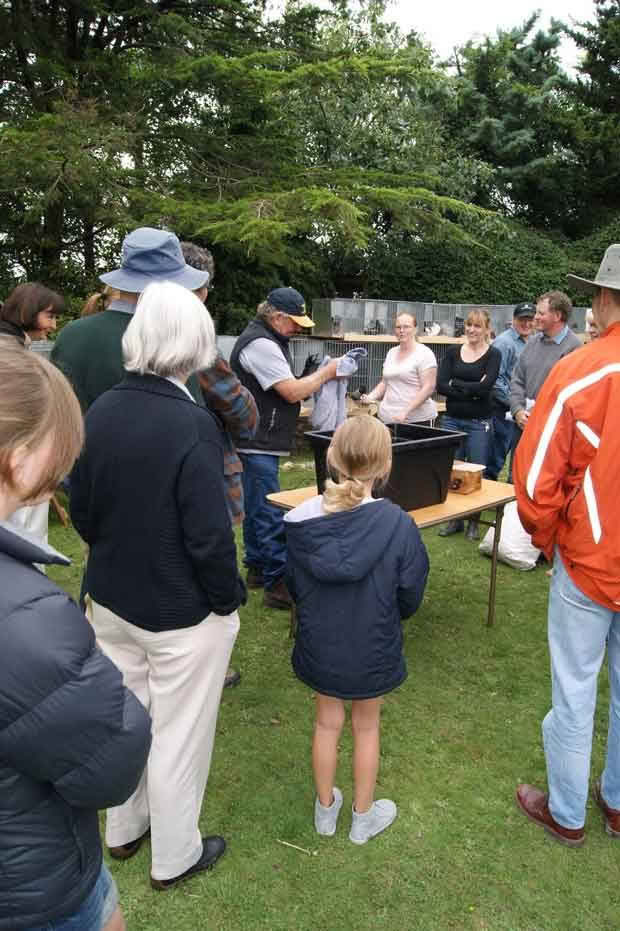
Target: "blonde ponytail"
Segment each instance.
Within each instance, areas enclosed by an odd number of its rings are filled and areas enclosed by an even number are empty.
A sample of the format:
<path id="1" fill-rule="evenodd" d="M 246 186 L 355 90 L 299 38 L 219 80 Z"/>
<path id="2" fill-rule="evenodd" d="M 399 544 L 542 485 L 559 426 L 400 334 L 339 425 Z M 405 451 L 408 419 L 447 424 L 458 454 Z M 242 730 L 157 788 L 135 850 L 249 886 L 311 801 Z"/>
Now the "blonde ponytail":
<path id="1" fill-rule="evenodd" d="M 110 301 L 119 297 L 119 291 L 107 285 L 101 292 L 97 292 L 91 295 L 86 301 L 80 314 L 81 317 L 90 316 L 105 310 Z"/>
<path id="2" fill-rule="evenodd" d="M 372 417 L 353 417 L 344 422 L 336 431 L 327 452 L 327 466 L 334 479 L 328 479 L 323 496 L 323 509 L 328 513 L 351 509 L 360 506 L 368 492 L 368 485 L 386 479 L 391 469 L 391 436 L 384 424 Z"/>
<path id="3" fill-rule="evenodd" d="M 349 478 L 336 483 L 330 479 L 327 479 L 323 496 L 323 509 L 329 513 L 352 509 L 360 505 L 366 495 L 366 489 L 363 483 L 357 479 Z"/>

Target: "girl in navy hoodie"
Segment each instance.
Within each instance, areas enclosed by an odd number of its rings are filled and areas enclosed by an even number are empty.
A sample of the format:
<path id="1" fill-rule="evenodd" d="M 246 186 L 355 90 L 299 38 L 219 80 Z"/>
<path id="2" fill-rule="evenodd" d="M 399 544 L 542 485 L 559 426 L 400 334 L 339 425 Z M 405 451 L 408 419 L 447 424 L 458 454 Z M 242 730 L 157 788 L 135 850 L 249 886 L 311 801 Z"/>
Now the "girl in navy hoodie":
<path id="1" fill-rule="evenodd" d="M 348 419 L 335 433 L 327 454 L 328 469 L 334 480 L 327 480 L 324 495 L 312 498 L 285 516 L 288 546 L 287 585 L 296 605 L 298 626 L 292 660 L 295 675 L 316 692 L 316 717 L 312 755 L 316 797 L 314 820 L 318 834 L 333 836 L 344 797 L 334 784 L 338 744 L 345 719 L 344 700 L 352 700 L 354 794 L 350 840 L 360 845 L 388 827 L 396 819 L 397 807 L 390 799 L 373 800 L 378 767 L 381 696 L 399 686 L 408 675 L 402 649 L 401 620 L 414 614 L 422 599 L 428 572 L 428 558 L 415 523 L 408 514 L 387 499 L 373 499 L 372 490 L 387 480 L 391 467 L 391 436 L 386 426 L 368 415 Z"/>

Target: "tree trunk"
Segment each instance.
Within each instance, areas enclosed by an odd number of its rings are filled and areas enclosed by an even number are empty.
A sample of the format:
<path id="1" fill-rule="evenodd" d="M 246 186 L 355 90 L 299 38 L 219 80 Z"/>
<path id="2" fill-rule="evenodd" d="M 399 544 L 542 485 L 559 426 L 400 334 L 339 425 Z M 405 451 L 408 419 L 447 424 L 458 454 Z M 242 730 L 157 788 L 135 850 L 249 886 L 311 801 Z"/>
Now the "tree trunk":
<path id="1" fill-rule="evenodd" d="M 61 263 L 61 256 L 63 241 L 64 218 L 65 210 L 63 196 L 58 198 L 45 207 L 43 234 L 39 251 L 42 276 L 51 286 L 63 287 Z"/>
<path id="2" fill-rule="evenodd" d="M 83 218 L 83 249 L 85 273 L 87 278 L 94 278 L 96 270 L 95 267 L 95 253 L 94 230 L 93 224 L 89 218 Z"/>

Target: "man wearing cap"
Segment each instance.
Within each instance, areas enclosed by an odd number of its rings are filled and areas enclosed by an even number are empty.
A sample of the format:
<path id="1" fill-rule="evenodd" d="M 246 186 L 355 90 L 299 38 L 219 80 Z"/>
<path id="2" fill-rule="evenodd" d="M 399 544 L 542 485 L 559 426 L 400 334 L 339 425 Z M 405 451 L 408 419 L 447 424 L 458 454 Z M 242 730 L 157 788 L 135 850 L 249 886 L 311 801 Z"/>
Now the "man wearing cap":
<path id="1" fill-rule="evenodd" d="M 118 384 L 124 377 L 121 344 L 123 335 L 135 310 L 140 293 L 152 282 L 165 280 L 174 282 L 190 290 L 200 292 L 209 282 L 209 271 L 196 269 L 186 264 L 178 238 L 171 232 L 146 227 L 137 229 L 126 236 L 123 243 L 121 268 L 101 275 L 99 279 L 120 292 L 119 298 L 110 302 L 104 312 L 81 318 L 63 327 L 54 345 L 51 358 L 70 380 L 84 412 L 104 392 Z M 203 404 L 196 378 L 192 376 L 187 383 L 188 388 L 199 403 Z"/>
<path id="2" fill-rule="evenodd" d="M 620 244 L 609 246 L 594 280 L 568 276 L 574 287 L 592 293 L 592 309 L 601 337 L 558 362 L 545 381 L 527 423 L 515 457 L 514 476 L 520 517 L 535 543 L 554 564 L 548 608 L 548 634 L 552 679 L 552 706 L 542 725 L 549 794 L 529 785 L 518 786 L 516 801 L 525 815 L 559 841 L 573 847 L 583 843 L 598 674 L 607 649 L 610 690 L 609 727 L 606 760 L 601 780 L 593 786 L 593 797 L 601 810 L 607 834 L 620 839 L 620 498 L 616 479 L 620 460 L 620 431 L 617 424 L 620 407 Z"/>
<path id="3" fill-rule="evenodd" d="M 493 406 L 493 431 L 485 475 L 489 479 L 496 481 L 504 465 L 505 459 L 513 444 L 515 426 L 512 420 L 507 420 L 506 415 L 510 409 L 510 385 L 512 373 L 531 332 L 535 309 L 534 304 L 530 302 L 521 302 L 514 307 L 512 325 L 495 338 L 493 345 L 500 351 L 501 357 L 500 371 L 493 388 L 492 402 Z M 511 481 L 511 474 L 507 480 Z"/>
<path id="4" fill-rule="evenodd" d="M 313 373 L 302 378 L 294 377 L 288 344 L 290 337 L 312 327 L 314 322 L 306 315 L 304 298 L 291 286 L 274 289 L 258 308 L 256 316 L 237 339 L 230 358 L 231 367 L 242 383 L 254 395 L 259 411 L 259 426 L 252 443 L 237 448 L 243 463 L 243 483 L 246 513 L 243 525 L 246 565 L 248 569 L 248 588 L 265 588 L 264 602 L 267 607 L 289 608 L 291 600 L 283 579 L 286 563 L 286 550 L 283 517 L 281 511 L 266 501 L 267 494 L 279 491 L 279 458 L 289 454 L 294 435 L 301 400 L 316 392 L 322 385 L 336 376 L 337 360 L 333 360 Z"/>
<path id="5" fill-rule="evenodd" d="M 569 328 L 568 321 L 572 312 L 572 304 L 569 297 L 562 291 L 550 291 L 541 295 L 537 300 L 534 318 L 534 327 L 538 332 L 531 336 L 518 359 L 513 372 L 510 387 L 510 408 L 513 419 L 522 432 L 530 414 L 531 409 L 540 389 L 552 368 L 557 361 L 582 345 L 581 341 Z"/>

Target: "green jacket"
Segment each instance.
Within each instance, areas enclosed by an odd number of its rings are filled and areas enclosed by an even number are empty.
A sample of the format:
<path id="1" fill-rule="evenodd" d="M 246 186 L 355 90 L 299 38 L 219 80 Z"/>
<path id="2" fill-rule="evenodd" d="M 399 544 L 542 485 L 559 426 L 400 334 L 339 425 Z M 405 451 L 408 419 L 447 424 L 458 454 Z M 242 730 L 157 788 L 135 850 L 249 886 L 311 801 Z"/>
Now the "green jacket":
<path id="1" fill-rule="evenodd" d="M 117 310 L 108 309 L 99 313 L 78 319 L 64 326 L 58 335 L 51 356 L 52 360 L 64 373 L 72 384 L 84 413 L 99 396 L 122 381 L 125 376 L 122 358 L 122 337 L 133 315 Z M 192 375 L 186 385 L 199 404 L 205 405 L 196 376 Z"/>

